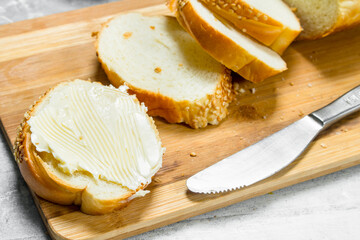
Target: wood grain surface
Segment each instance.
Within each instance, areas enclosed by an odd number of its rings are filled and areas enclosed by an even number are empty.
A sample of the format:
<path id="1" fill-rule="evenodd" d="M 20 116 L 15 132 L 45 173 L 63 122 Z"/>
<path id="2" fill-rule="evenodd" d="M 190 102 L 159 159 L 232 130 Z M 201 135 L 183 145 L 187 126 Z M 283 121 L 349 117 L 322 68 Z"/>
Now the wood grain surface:
<path id="1" fill-rule="evenodd" d="M 297 160 L 285 169 L 268 179 L 246 188 L 228 193 L 211 195 L 193 194 L 186 189 L 185 182 L 189 176 L 275 132 L 317 109 L 325 105 L 360 83 L 360 26 L 319 40 L 293 43 L 284 55 L 289 70 L 262 83 L 255 84 L 245 81 L 234 75 L 234 91 L 238 94 L 230 107 L 230 114 L 219 126 L 210 126 L 204 129 L 194 130 L 182 124 L 169 124 L 159 118 L 155 118 L 163 144 L 167 148 L 162 167 L 148 188 L 152 192 L 142 198 L 136 199 L 127 207 L 114 213 L 101 216 L 91 216 L 81 213 L 77 206 L 60 206 L 46 201 L 34 195 L 35 201 L 53 239 L 101 239 L 124 238 L 166 225 L 294 184 L 349 167 L 360 163 L 360 114 L 356 113 L 323 132 Z M 0 27 L 0 101 L 0 114 L 3 129 L 10 144 L 14 141 L 16 129 L 29 105 L 48 89 L 60 82 L 77 78 L 109 83 L 96 58 L 92 33 L 98 31 L 102 23 L 114 15 L 129 11 L 138 11 L 149 14 L 169 14 L 162 0 L 137 1 L 126 0 L 74 11 L 6 25 Z M 191 157 L 190 152 L 195 152 L 197 156 Z"/>

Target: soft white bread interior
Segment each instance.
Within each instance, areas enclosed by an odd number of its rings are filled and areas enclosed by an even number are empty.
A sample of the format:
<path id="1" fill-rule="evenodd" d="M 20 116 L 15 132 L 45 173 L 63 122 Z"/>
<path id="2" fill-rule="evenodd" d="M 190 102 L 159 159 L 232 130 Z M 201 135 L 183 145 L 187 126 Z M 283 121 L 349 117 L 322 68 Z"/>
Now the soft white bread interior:
<path id="1" fill-rule="evenodd" d="M 295 9 L 295 14 L 299 17 L 303 30 L 298 39 L 315 39 L 324 37 L 334 32 L 342 30 L 360 23 L 360 0 L 288 0 L 284 0 L 289 6 Z"/>
<path id="2" fill-rule="evenodd" d="M 141 102 L 145 103 L 148 108 L 148 113 L 153 116 L 161 116 L 171 123 L 177 123 L 184 122 L 195 128 L 205 127 L 209 124 L 217 124 L 227 116 L 227 108 L 232 99 L 230 71 L 206 53 L 177 22 L 175 18 L 163 16 L 149 17 L 134 13 L 120 15 L 106 23 L 97 36 L 96 46 L 98 58 L 109 79 L 113 85 L 118 86 L 125 83 Z"/>
<path id="3" fill-rule="evenodd" d="M 288 6 L 281 0 L 268 0 L 264 1 L 254 0 L 201 0 L 209 9 L 234 24 L 235 27 L 264 44 L 268 46 L 275 51 L 281 54 L 299 34 L 301 30 L 302 30 L 298 19 Z"/>
<path id="4" fill-rule="evenodd" d="M 148 191 L 143 190 L 151 181 L 152 177 L 162 165 L 163 148 L 157 131 L 153 121 L 146 113 L 146 107 L 138 101 L 134 95 L 129 95 L 123 87 L 119 89 L 76 79 L 75 81 L 61 83 L 49 91 L 36 102 L 26 114 L 19 128 L 14 150 L 15 157 L 25 181 L 36 194 L 43 198 L 53 202 L 66 205 L 71 204 L 80 205 L 83 212 L 89 214 L 104 214 L 123 207 L 131 200 L 136 197 L 145 195 Z"/>
<path id="5" fill-rule="evenodd" d="M 212 12 L 207 8 L 198 0 L 177 0 L 176 15 L 179 20 L 204 49 L 217 60 L 222 63 L 227 67 L 238 73 L 246 79 L 255 82 L 260 82 L 267 78 L 283 71 L 287 69 L 286 64 L 278 54 L 274 51 L 252 39 L 245 34 L 237 30 L 225 20 Z"/>

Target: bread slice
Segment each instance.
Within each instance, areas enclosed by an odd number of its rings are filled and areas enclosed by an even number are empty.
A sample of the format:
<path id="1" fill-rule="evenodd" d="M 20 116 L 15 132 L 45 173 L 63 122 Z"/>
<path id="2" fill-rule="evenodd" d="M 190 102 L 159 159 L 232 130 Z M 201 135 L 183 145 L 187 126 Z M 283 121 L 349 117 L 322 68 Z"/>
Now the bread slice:
<path id="1" fill-rule="evenodd" d="M 238 73 L 246 79 L 255 82 L 260 82 L 267 78 L 283 71 L 287 69 L 286 64 L 276 52 L 250 38 L 245 34 L 235 29 L 225 20 L 213 13 L 198 0 L 177 0 L 176 15 L 179 20 L 206 51 L 216 59 L 227 67 Z"/>
<path id="2" fill-rule="evenodd" d="M 298 39 L 315 39 L 323 37 L 335 32 L 351 27 L 360 23 L 360 0 L 309 0 L 305 1 L 301 0 L 284 0 L 289 6 L 295 9 L 295 13 L 299 18 L 304 31 L 299 35 Z"/>
<path id="3" fill-rule="evenodd" d="M 201 0 L 210 10 L 234 24 L 236 28 L 242 31 L 264 44 L 268 46 L 275 51 L 281 54 L 299 34 L 301 30 L 302 30 L 298 19 L 288 6 L 280 0 L 268 0 L 264 1 L 254 0 L 230 0 L 226 1 L 222 0 Z"/>
<path id="4" fill-rule="evenodd" d="M 173 17 L 161 16 L 149 17 L 134 13 L 120 15 L 104 25 L 97 37 L 96 46 L 98 58 L 109 79 L 113 85 L 118 86 L 125 83 L 137 97 L 142 102 L 148 107 L 148 113 L 153 116 L 161 116 L 171 123 L 177 123 L 184 122 L 195 128 L 205 127 L 209 124 L 217 124 L 227 116 L 227 108 L 232 99 L 230 71 L 207 54 L 181 27 Z"/>
<path id="5" fill-rule="evenodd" d="M 151 181 L 152 176 L 161 168 L 163 151 L 160 139 L 152 118 L 147 116 L 145 106 L 140 104 L 134 95 L 128 95 L 123 88 L 118 89 L 86 81 L 76 80 L 69 82 L 61 83 L 49 91 L 36 102 L 25 115 L 19 128 L 14 148 L 14 154 L 22 174 L 29 187 L 39 196 L 52 202 L 66 205 L 73 204 L 80 205 L 83 212 L 89 214 L 104 214 L 123 207 L 131 200 L 136 197 L 145 195 L 148 191 L 143 190 Z"/>

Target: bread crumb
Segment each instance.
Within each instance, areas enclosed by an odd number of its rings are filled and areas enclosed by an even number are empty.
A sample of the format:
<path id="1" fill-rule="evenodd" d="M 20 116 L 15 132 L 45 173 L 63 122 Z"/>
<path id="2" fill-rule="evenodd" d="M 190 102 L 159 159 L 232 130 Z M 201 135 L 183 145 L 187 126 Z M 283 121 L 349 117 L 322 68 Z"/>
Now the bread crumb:
<path id="1" fill-rule="evenodd" d="M 300 117 L 304 116 L 304 112 L 303 114 L 302 110 L 299 110 L 299 112 L 298 116 Z"/>
<path id="2" fill-rule="evenodd" d="M 323 148 L 327 148 L 327 145 L 325 143 L 321 143 L 320 146 Z"/>
<path id="3" fill-rule="evenodd" d="M 155 30 L 155 26 L 151 26 L 149 27 L 153 30 Z"/>
<path id="4" fill-rule="evenodd" d="M 280 120 L 284 120 L 284 116 L 280 116 Z"/>
<path id="5" fill-rule="evenodd" d="M 244 32 L 246 32 L 248 31 L 244 28 L 243 27 L 242 32 L 246 33 Z"/>
<path id="6" fill-rule="evenodd" d="M 181 62 L 178 66 L 182 67 L 183 65 Z"/>
<path id="7" fill-rule="evenodd" d="M 348 132 L 348 129 L 346 128 L 342 129 L 341 130 L 341 131 L 346 132 Z"/>
<path id="8" fill-rule="evenodd" d="M 272 192 L 267 193 L 271 195 L 274 193 Z"/>
<path id="9" fill-rule="evenodd" d="M 294 83 L 292 82 L 289 83 L 290 86 L 294 86 Z"/>
<path id="10" fill-rule="evenodd" d="M 310 89 L 312 86 L 312 84 L 310 83 L 307 85 Z"/>
<path id="11" fill-rule="evenodd" d="M 156 183 L 162 182 L 161 181 L 159 177 L 156 177 L 156 179 L 155 177 L 153 181 Z"/>
<path id="12" fill-rule="evenodd" d="M 191 152 L 190 155 L 192 157 L 196 157 L 198 155 L 194 152 Z"/>
<path id="13" fill-rule="evenodd" d="M 98 31 L 93 32 L 91 33 L 91 37 L 97 37 L 98 33 Z"/>
<path id="14" fill-rule="evenodd" d="M 179 2 L 179 7 L 182 8 L 185 6 L 187 2 L 183 1 L 179 1 L 178 4 Z"/>
<path id="15" fill-rule="evenodd" d="M 265 115 L 261 118 L 266 119 L 267 119 L 267 116 Z"/>
<path id="16" fill-rule="evenodd" d="M 240 89 L 240 86 L 238 82 L 234 82 L 236 83 L 233 83 L 234 90 L 237 91 Z"/>
<path id="17" fill-rule="evenodd" d="M 131 37 L 132 36 L 132 32 L 125 32 L 123 35 L 124 38 L 127 39 Z"/>
<path id="18" fill-rule="evenodd" d="M 157 67 L 153 70 L 157 73 L 159 73 L 163 70 L 159 67 Z"/>
<path id="19" fill-rule="evenodd" d="M 341 133 L 337 131 L 336 133 L 335 131 L 335 135 L 340 135 Z"/>
<path id="20" fill-rule="evenodd" d="M 255 94 L 256 90 L 255 88 L 251 88 L 250 91 L 252 94 Z"/>

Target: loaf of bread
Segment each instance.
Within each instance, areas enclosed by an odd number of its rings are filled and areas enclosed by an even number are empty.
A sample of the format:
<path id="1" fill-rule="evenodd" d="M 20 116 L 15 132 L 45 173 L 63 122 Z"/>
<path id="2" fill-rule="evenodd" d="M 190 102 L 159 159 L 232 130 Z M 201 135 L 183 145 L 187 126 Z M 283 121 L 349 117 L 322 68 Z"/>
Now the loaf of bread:
<path id="1" fill-rule="evenodd" d="M 149 17 L 134 13 L 121 14 L 105 24 L 97 36 L 96 46 L 98 58 L 109 79 L 114 86 L 125 84 L 130 88 L 131 92 L 136 94 L 137 98 L 147 106 L 149 115 L 162 117 L 171 123 L 186 123 L 194 128 L 200 128 L 212 124 L 217 124 L 227 116 L 227 108 L 232 99 L 230 71 L 207 54 L 181 27 L 173 17 L 161 16 Z"/>
<path id="2" fill-rule="evenodd" d="M 302 32 L 297 39 L 315 39 L 324 37 L 330 34 L 356 25 L 360 23 L 360 0 L 284 0 L 284 2 L 294 9 L 295 13 L 299 18 L 302 26 L 304 30 Z"/>
<path id="3" fill-rule="evenodd" d="M 201 0 L 211 11 L 221 16 L 233 24 L 239 30 L 249 35 L 255 39 L 269 47 L 281 55 L 294 39 L 299 35 L 301 28 L 299 21 L 295 15 L 287 5 L 281 0 L 265 0 L 267 1 L 257 0 Z"/>
<path id="4" fill-rule="evenodd" d="M 25 115 L 19 128 L 14 148 L 14 153 L 22 175 L 29 186 L 37 195 L 52 202 L 65 205 L 73 204 L 80 205 L 83 212 L 89 214 L 104 214 L 126 206 L 128 202 L 136 197 L 145 195 L 148 191 L 142 190 L 150 183 L 153 176 L 162 165 L 162 157 L 164 150 L 152 118 L 146 114 L 146 107 L 138 101 L 134 95 L 129 95 L 124 87 L 116 88 L 81 80 L 77 80 L 69 82 L 62 83 L 51 89 L 35 103 Z"/>
<path id="5" fill-rule="evenodd" d="M 226 20 L 215 14 L 206 7 L 198 0 L 178 0 L 170 2 L 170 8 L 174 10 L 179 22 L 199 43 L 206 51 L 218 61 L 239 74 L 248 80 L 255 82 L 260 82 L 267 78 L 283 71 L 287 69 L 286 64 L 282 59 L 278 53 L 252 39 L 245 33 L 238 31 L 230 24 Z"/>

